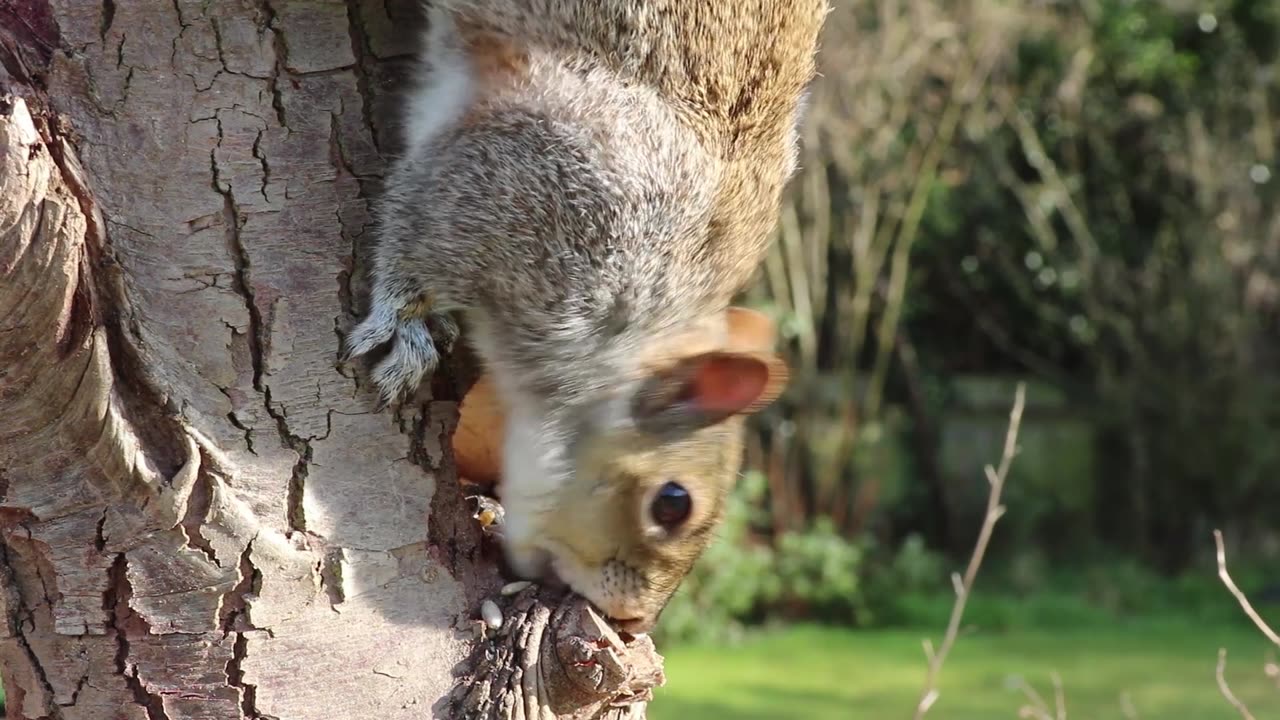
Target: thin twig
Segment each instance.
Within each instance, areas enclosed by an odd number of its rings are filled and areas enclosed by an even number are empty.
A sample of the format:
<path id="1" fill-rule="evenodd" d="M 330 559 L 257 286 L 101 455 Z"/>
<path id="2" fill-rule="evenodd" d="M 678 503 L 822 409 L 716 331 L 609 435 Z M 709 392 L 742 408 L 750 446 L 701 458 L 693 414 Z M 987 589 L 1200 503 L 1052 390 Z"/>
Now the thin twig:
<path id="1" fill-rule="evenodd" d="M 938 698 L 937 680 L 944 662 L 957 638 L 966 603 L 972 589 L 995 525 L 1006 509 L 1000 503 L 1000 496 L 1012 461 L 1017 451 L 1017 439 L 1025 403 L 1025 383 L 1020 382 L 1017 386 L 1004 446 L 998 470 L 988 465 L 985 469 L 990 487 L 985 517 L 966 571 L 956 590 L 957 595 L 942 644 L 929 660 L 925 683 L 914 716 L 915 720 L 922 719 Z"/>
<path id="2" fill-rule="evenodd" d="M 1259 615 L 1254 609 L 1245 595 L 1235 584 L 1228 571 L 1226 563 L 1225 547 L 1221 530 L 1215 529 L 1213 533 L 1217 550 L 1218 577 L 1237 600 L 1245 613 L 1265 636 L 1273 643 L 1280 647 L 1280 638 Z"/>
<path id="3" fill-rule="evenodd" d="M 1052 712 L 1046 701 L 1034 688 L 1021 677 L 1015 677 L 1012 682 L 1012 689 L 1020 690 L 1026 698 L 1029 704 L 1022 706 L 1019 711 L 1019 717 L 1035 720 L 1067 720 L 1067 716 L 1064 686 L 1061 677 L 1056 671 L 1051 671 L 1050 676 L 1054 694 L 1055 707 Z"/>
<path id="4" fill-rule="evenodd" d="M 1273 643 L 1280 647 L 1280 638 L 1260 616 L 1252 606 L 1245 594 L 1238 588 L 1227 569 L 1225 545 L 1221 531 L 1216 528 L 1213 532 L 1215 541 L 1218 570 L 1218 577 L 1237 600 L 1245 613 L 1262 633 Z M 1216 673 L 1217 683 L 1222 695 L 1239 713 L 1243 720 L 1254 720 L 1247 706 L 1234 695 L 1229 686 L 1225 677 L 1225 671 L 1227 650 L 1220 647 Z"/>
<path id="5" fill-rule="evenodd" d="M 1054 690 L 1056 714 L 1056 720 L 1067 720 L 1067 713 L 1065 699 L 1065 694 L 1062 680 L 1059 674 L 1054 670 L 1050 676 Z"/>
<path id="6" fill-rule="evenodd" d="M 1019 718 L 1032 718 L 1032 720 L 1054 720 L 1047 703 L 1034 688 L 1021 677 L 1017 677 L 1013 682 L 1013 689 L 1021 690 L 1029 704 L 1022 706 L 1019 711 Z"/>
<path id="7" fill-rule="evenodd" d="M 1122 713 L 1127 720 L 1140 720 L 1140 716 L 1135 706 L 1130 695 L 1127 691 L 1120 694 L 1120 704 Z"/>
<path id="8" fill-rule="evenodd" d="M 1225 677 L 1226 656 L 1227 652 L 1225 648 L 1220 648 L 1218 661 L 1216 671 L 1216 677 L 1218 686 L 1222 695 L 1238 712 L 1243 720 L 1256 720 L 1245 704 L 1237 698 L 1231 690 Z"/>

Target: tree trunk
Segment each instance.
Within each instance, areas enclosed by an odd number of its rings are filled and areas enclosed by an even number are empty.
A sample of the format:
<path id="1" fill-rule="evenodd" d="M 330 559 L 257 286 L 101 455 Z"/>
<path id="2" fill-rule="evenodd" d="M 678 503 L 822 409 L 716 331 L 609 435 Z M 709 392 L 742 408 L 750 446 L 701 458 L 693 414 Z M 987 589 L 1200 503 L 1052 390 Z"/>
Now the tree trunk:
<path id="1" fill-rule="evenodd" d="M 471 671 L 472 689 L 483 660 L 509 673 L 515 659 L 472 652 L 472 635 L 456 629 L 501 582 L 455 479 L 449 440 L 458 412 L 448 372 L 435 383 L 435 400 L 377 413 L 376 400 L 337 359 L 339 340 L 364 296 L 360 245 L 368 237 L 369 205 L 395 136 L 382 109 L 415 41 L 416 3 L 375 0 L 0 0 L 0 574 L 3 578 L 0 660 L 9 718 L 405 718 L 473 716 L 448 698 L 459 667 Z"/>

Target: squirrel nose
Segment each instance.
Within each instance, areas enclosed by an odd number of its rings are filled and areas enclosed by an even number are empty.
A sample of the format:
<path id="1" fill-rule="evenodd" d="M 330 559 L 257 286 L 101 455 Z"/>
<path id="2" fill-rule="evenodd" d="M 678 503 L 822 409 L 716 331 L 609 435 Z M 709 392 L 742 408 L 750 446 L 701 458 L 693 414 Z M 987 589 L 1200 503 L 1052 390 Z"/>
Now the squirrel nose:
<path id="1" fill-rule="evenodd" d="M 649 633 L 656 623 L 656 619 L 649 617 L 617 618 L 610 617 L 610 624 L 617 630 L 628 635 L 643 635 Z M 628 638 L 623 638 L 625 642 Z"/>

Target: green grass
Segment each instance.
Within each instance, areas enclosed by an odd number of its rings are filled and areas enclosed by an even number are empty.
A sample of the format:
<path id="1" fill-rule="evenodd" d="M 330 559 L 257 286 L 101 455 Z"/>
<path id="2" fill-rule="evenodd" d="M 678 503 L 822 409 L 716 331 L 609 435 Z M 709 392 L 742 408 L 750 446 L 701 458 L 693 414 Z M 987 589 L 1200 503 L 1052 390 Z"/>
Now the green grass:
<path id="1" fill-rule="evenodd" d="M 1214 676 L 1219 645 L 1229 648 L 1227 677 L 1236 695 L 1249 704 L 1258 719 L 1280 717 L 1280 692 L 1262 673 L 1268 642 L 1249 628 L 1165 621 L 1094 626 L 1079 632 L 1034 630 L 999 633 L 972 632 L 959 639 L 941 675 L 941 697 L 928 717 L 938 720 L 1017 719 L 1023 696 L 1008 687 L 1010 677 L 1021 676 L 1052 704 L 1051 672 L 1056 670 L 1063 678 L 1069 718 L 1094 720 L 1123 719 L 1119 697 L 1127 691 L 1141 718 L 1168 720 L 1228 720 L 1239 717 L 1219 694 Z M 918 698 L 925 667 L 921 642 L 928 632 L 903 630 L 864 631 L 810 626 L 799 626 L 761 634 L 730 648 L 692 646 L 665 648 L 667 685 L 658 690 L 648 713 L 651 720 L 736 718 L 742 720 L 837 720 L 909 718 Z"/>

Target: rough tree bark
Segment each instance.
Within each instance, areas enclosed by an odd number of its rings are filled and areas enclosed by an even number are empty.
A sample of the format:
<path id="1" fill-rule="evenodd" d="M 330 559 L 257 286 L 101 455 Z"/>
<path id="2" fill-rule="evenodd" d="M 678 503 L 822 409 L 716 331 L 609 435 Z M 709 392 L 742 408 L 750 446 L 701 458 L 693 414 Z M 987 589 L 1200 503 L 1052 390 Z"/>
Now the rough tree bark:
<path id="1" fill-rule="evenodd" d="M 507 607 L 533 624 L 485 647 L 457 628 L 502 581 L 455 479 L 450 442 L 465 365 L 442 374 L 420 402 L 375 414 L 375 399 L 337 359 L 339 342 L 364 294 L 360 257 L 385 155 L 395 151 L 394 128 L 383 121 L 419 22 L 411 0 L 0 0 L 0 581 L 0 664 L 10 718 L 404 718 L 473 716 L 480 694 L 500 698 L 485 716 L 547 716 L 545 706 L 500 707 L 501 682 L 530 683 L 530 662 L 519 657 L 533 627 L 564 611 L 525 592 Z M 574 615 L 574 631 L 542 646 L 576 654 L 590 688 L 574 702 L 548 703 L 566 716 L 596 716 L 605 689 L 625 684 L 627 670 L 591 659 L 608 646 L 586 615 Z M 630 690 L 641 697 L 662 675 L 651 666 Z M 472 712 L 460 710 L 458 686 L 470 692 Z"/>

